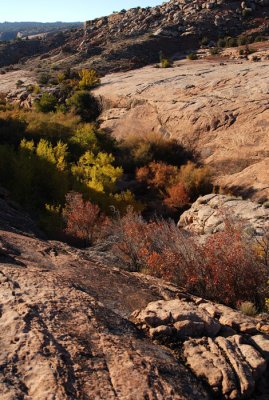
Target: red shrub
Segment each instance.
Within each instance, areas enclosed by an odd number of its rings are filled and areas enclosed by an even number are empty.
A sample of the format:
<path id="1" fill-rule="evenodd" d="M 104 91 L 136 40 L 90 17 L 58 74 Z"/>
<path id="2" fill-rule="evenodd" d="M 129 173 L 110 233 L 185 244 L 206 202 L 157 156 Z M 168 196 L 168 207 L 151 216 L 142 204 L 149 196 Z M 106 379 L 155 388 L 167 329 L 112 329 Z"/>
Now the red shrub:
<path id="1" fill-rule="evenodd" d="M 99 237 L 106 218 L 101 213 L 100 208 L 96 205 L 88 201 L 83 200 L 82 194 L 74 192 L 71 192 L 66 195 L 66 204 L 63 213 L 63 215 L 66 221 L 66 233 L 67 233 L 77 238 L 85 240 L 89 244 L 91 244 Z"/>
<path id="2" fill-rule="evenodd" d="M 210 236 L 207 240 L 204 246 L 204 250 L 206 270 L 206 286 L 208 297 L 212 298 L 230 305 L 235 305 L 239 301 L 250 301 L 257 303 L 260 295 L 261 289 L 266 281 L 267 277 L 265 268 L 258 256 L 254 246 L 254 241 L 247 237 L 240 225 L 237 227 L 226 224 L 226 229 L 223 231 Z"/>
<path id="3" fill-rule="evenodd" d="M 114 241 L 113 250 L 125 263 L 131 271 L 138 271 L 143 270 L 152 275 L 173 282 L 194 294 L 236 307 L 238 301 L 251 301 L 259 305 L 264 299 L 264 290 L 268 277 L 268 272 L 257 253 L 252 239 L 246 236 L 241 226 L 235 227 L 227 223 L 224 231 L 209 236 L 203 244 L 199 243 L 197 238 L 188 236 L 184 231 L 179 229 L 173 221 L 160 220 L 145 222 L 141 216 L 129 210 L 125 217 L 113 223 Z"/>

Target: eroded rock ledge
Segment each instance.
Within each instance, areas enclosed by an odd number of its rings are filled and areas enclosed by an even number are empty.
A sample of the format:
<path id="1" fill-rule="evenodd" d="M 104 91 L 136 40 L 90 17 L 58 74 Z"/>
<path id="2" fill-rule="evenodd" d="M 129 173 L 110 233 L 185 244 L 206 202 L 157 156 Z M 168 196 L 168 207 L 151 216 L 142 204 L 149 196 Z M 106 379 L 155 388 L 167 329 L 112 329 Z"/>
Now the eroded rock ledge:
<path id="1" fill-rule="evenodd" d="M 254 393 L 261 396 L 269 396 L 268 374 L 269 346 L 269 324 L 246 316 L 225 306 L 215 304 L 189 296 L 179 299 L 164 301 L 150 302 L 145 309 L 135 311 L 132 316 L 138 327 L 144 331 L 149 337 L 173 349 L 197 377 L 206 382 L 218 398 L 233 399 L 249 398 Z"/>

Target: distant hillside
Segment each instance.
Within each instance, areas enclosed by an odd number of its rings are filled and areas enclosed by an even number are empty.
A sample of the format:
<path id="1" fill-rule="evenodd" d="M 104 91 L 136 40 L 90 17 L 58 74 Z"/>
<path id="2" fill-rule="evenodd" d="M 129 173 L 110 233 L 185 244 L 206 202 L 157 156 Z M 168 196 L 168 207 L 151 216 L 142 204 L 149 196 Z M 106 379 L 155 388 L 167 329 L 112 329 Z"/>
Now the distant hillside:
<path id="1" fill-rule="evenodd" d="M 159 62 L 161 52 L 165 57 L 184 56 L 198 49 L 206 44 L 218 51 L 218 47 L 228 46 L 261 40 L 269 36 L 269 0 L 256 0 L 249 5 L 245 2 L 240 0 L 171 0 L 156 7 L 134 8 L 116 13 L 90 21 L 85 21 L 84 25 L 77 29 L 65 29 L 62 23 L 61 30 L 53 31 L 48 35 L 26 31 L 30 40 L 8 42 L 0 45 L 0 68 L 17 63 L 24 59 L 24 67 L 34 68 L 39 65 L 41 60 L 46 59 L 46 67 L 49 71 L 51 65 L 60 69 L 73 67 L 80 68 L 95 68 L 101 74 L 128 70 Z M 40 30 L 44 33 L 44 25 L 42 24 Z M 36 55 L 36 60 L 31 59 Z M 43 69 L 45 64 L 41 62 Z"/>
<path id="2" fill-rule="evenodd" d="M 83 25 L 79 22 L 73 22 L 69 23 L 61 22 L 46 23 L 36 22 L 5 22 L 0 24 L 0 40 L 10 40 L 15 38 L 19 32 L 21 37 L 23 37 L 49 32 L 67 29 L 77 28 Z"/>

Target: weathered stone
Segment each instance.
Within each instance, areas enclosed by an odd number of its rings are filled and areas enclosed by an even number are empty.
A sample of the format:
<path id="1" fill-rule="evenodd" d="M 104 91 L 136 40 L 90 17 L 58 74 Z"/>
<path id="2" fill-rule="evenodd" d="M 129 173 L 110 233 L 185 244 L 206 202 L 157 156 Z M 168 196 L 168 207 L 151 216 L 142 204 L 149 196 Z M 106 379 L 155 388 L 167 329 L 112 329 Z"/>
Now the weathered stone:
<path id="1" fill-rule="evenodd" d="M 205 310 L 200 309 L 193 303 L 180 300 L 173 300 L 169 301 L 161 301 L 149 303 L 146 308 L 140 311 L 139 313 L 135 312 L 135 317 L 136 321 L 142 324 L 145 323 L 150 327 L 154 327 L 169 324 L 173 324 L 177 331 L 177 336 L 182 339 L 188 337 L 197 337 L 205 335 L 215 337 L 219 331 L 221 327 L 217 320 L 213 319 Z"/>
<path id="2" fill-rule="evenodd" d="M 222 337 L 218 337 L 214 339 L 207 338 L 199 339 L 192 339 L 184 343 L 183 348 L 187 363 L 196 375 L 206 380 L 208 383 L 217 394 L 222 394 L 225 398 L 234 399 L 238 399 L 248 397 L 255 390 L 255 383 L 262 376 L 266 369 L 266 360 L 251 346 L 244 343 L 242 337 L 236 335 L 226 339 Z"/>
<path id="3" fill-rule="evenodd" d="M 256 335 L 251 337 L 251 340 L 254 345 L 266 359 L 268 362 L 269 360 L 269 336 L 261 335 Z"/>
<path id="4" fill-rule="evenodd" d="M 176 297 L 177 291 L 168 290 L 165 283 L 154 278 L 133 274 L 114 268 L 106 268 L 100 261 L 98 264 L 91 261 L 90 251 L 75 249 L 63 243 L 47 240 L 39 236 L 39 232 L 30 218 L 4 199 L 8 195 L 3 190 L 0 201 L 0 384 L 0 400 L 30 399 L 35 400 L 67 400 L 74 399 L 135 400 L 140 399 L 209 400 L 210 396 L 199 382 L 177 358 L 172 351 L 139 335 L 137 328 L 127 318 L 136 307 L 145 307 L 148 302 L 165 297 L 172 298 Z M 172 328 L 165 327 L 166 334 L 171 332 Z"/>
<path id="5" fill-rule="evenodd" d="M 269 209 L 257 203 L 229 196 L 211 194 L 198 198 L 197 200 L 188 211 L 187 211 L 180 216 L 179 226 L 197 233 L 204 234 L 215 233 L 225 228 L 224 222 L 226 215 L 236 221 L 243 223 L 243 227 L 247 230 L 251 229 L 255 235 L 263 234 L 266 227 L 269 222 Z"/>
<path id="6" fill-rule="evenodd" d="M 149 334 L 152 339 L 166 339 L 172 340 L 176 337 L 177 331 L 175 328 L 175 327 L 167 325 L 161 325 L 155 328 L 150 328 L 149 330 Z"/>

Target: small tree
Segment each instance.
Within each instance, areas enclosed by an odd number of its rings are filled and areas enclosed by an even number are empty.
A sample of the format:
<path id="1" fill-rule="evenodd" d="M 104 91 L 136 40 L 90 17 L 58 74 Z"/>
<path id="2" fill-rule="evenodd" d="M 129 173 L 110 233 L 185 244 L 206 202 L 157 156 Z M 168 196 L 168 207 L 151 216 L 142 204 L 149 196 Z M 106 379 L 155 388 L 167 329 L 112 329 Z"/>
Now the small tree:
<path id="1" fill-rule="evenodd" d="M 86 70 L 88 69 L 82 69 L 79 75 L 81 79 L 79 82 L 79 88 L 82 90 L 89 90 L 94 87 L 100 84 L 100 79 L 97 73 L 94 69 Z"/>
<path id="2" fill-rule="evenodd" d="M 100 235 L 102 230 L 101 228 L 105 222 L 105 218 L 103 214 L 102 215 L 98 205 L 93 204 L 89 201 L 84 201 L 81 193 L 71 192 L 66 195 L 66 203 L 65 207 L 63 211 L 63 215 L 66 221 L 66 233 L 67 233 L 77 238 L 82 239 L 86 242 L 85 243 L 90 245 L 94 243 Z"/>

